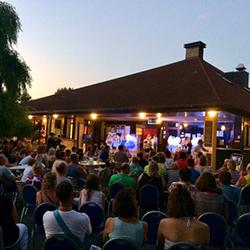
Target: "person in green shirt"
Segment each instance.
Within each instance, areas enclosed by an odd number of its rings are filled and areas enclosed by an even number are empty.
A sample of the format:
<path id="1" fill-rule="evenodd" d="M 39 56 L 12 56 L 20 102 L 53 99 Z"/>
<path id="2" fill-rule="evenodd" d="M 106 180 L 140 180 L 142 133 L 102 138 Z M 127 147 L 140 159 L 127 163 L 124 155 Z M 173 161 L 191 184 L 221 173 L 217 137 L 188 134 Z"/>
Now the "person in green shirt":
<path id="1" fill-rule="evenodd" d="M 166 174 L 166 168 L 163 166 L 165 165 L 159 162 L 159 157 L 156 155 L 154 155 L 151 160 L 156 162 L 158 163 L 159 171 L 159 175 L 161 176 L 165 176 Z M 149 172 L 149 165 L 147 165 L 146 167 L 145 165 L 144 172 L 144 173 L 148 174 Z"/>
<path id="2" fill-rule="evenodd" d="M 127 163 L 123 163 L 121 166 L 120 171 L 121 169 L 121 173 L 116 174 L 112 175 L 109 182 L 109 186 L 111 186 L 115 183 L 119 182 L 120 183 L 126 188 L 130 188 L 134 189 L 136 188 L 136 184 L 135 179 L 131 176 L 129 176 L 130 170 L 130 168 L 128 164 Z"/>
<path id="3" fill-rule="evenodd" d="M 132 162 L 130 166 L 130 173 L 129 175 L 133 177 L 137 177 L 141 174 L 143 173 L 143 169 L 142 168 L 139 164 L 139 158 L 135 156 L 133 157 L 132 158 Z"/>

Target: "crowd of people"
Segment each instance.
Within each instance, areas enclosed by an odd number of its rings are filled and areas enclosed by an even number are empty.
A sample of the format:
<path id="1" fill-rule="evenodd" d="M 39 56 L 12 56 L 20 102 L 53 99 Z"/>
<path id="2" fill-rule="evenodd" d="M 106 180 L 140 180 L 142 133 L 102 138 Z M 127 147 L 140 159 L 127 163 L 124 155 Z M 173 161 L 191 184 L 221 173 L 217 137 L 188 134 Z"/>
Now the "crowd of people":
<path id="1" fill-rule="evenodd" d="M 52 134 L 47 144 L 36 145 L 22 140 L 0 140 L 0 226 L 2 227 L 4 247 L 18 245 L 21 250 L 28 250 L 28 229 L 26 225 L 18 223 L 16 205 L 10 193 L 18 192 L 17 183 L 29 184 L 34 186 L 37 190 L 36 197 L 37 206 L 46 202 L 55 204 L 58 208 L 55 212 L 47 211 L 43 218 L 46 239 L 56 234 L 65 234 L 70 231 L 70 237 L 83 244 L 87 248 L 92 246 L 85 240 L 85 236 L 92 233 L 90 218 L 85 214 L 78 211 L 84 203 L 91 201 L 96 203 L 107 212 L 107 202 L 109 195 L 100 184 L 100 176 L 89 172 L 87 167 L 80 164 L 80 160 L 84 157 L 95 157 L 107 164 L 103 170 L 110 169 L 106 184 L 109 188 L 118 182 L 125 188 L 117 194 L 113 203 L 112 216 L 107 218 L 103 233 L 103 243 L 109 239 L 126 236 L 141 246 L 146 239 L 148 230 L 148 224 L 138 219 L 138 202 L 141 188 L 147 184 L 153 185 L 159 192 L 160 209 L 166 212 L 168 218 L 161 221 L 159 226 L 157 243 L 158 249 L 166 249 L 174 243 L 181 241 L 187 241 L 205 249 L 209 247 L 209 227 L 196 219 L 205 212 L 214 212 L 220 214 L 227 220 L 227 199 L 238 205 L 240 197 L 240 188 L 250 184 L 250 163 L 244 171 L 239 172 L 234 161 L 230 159 L 225 159 L 224 164 L 215 171 L 210 167 L 201 141 L 192 153 L 181 151 L 173 155 L 167 150 L 163 152 L 157 152 L 153 150 L 141 151 L 132 156 L 124 146 L 120 145 L 117 152 L 111 156 L 108 145 L 102 145 L 93 149 L 89 148 L 85 154 L 75 148 L 68 149 L 53 140 Z M 26 166 L 23 172 L 14 174 L 10 167 L 19 163 Z"/>

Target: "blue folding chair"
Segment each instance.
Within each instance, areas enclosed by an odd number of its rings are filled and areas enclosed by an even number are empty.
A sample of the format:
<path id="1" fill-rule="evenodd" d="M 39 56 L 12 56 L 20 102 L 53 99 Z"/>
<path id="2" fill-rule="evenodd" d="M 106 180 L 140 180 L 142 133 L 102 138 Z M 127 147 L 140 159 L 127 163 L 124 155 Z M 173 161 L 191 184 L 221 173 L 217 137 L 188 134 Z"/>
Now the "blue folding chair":
<path id="1" fill-rule="evenodd" d="M 250 245 L 250 213 L 247 213 L 240 216 L 237 223 L 236 228 L 237 229 L 235 234 L 231 234 L 230 237 L 231 242 L 232 242 L 235 247 L 241 247 L 245 248 L 245 247 L 249 249 Z"/>
<path id="2" fill-rule="evenodd" d="M 156 244 L 157 238 L 158 229 L 160 221 L 165 218 L 167 217 L 166 214 L 162 212 L 157 210 L 158 211 L 151 211 L 147 213 L 143 216 L 141 220 L 146 222 L 148 225 L 148 230 L 147 237 L 145 243 L 150 244 Z"/>
<path id="3" fill-rule="evenodd" d="M 35 210 L 33 216 L 33 224 L 31 233 L 31 237 L 33 246 L 34 246 L 34 243 L 35 235 L 39 234 L 41 235 L 45 235 L 45 233 L 43 223 L 43 215 L 48 211 L 53 211 L 57 209 L 57 207 L 55 204 L 51 203 L 41 203 Z"/>
<path id="4" fill-rule="evenodd" d="M 200 248 L 188 242 L 180 242 L 176 243 L 167 249 L 170 250 L 199 250 Z"/>
<path id="5" fill-rule="evenodd" d="M 125 238 L 121 238 L 111 239 L 106 242 L 103 247 L 103 250 L 137 250 L 141 249 L 134 241 L 128 238 L 124 237 Z"/>
<path id="6" fill-rule="evenodd" d="M 238 207 L 234 202 L 230 200 L 226 200 L 227 210 L 228 211 L 227 224 L 230 227 L 231 231 L 232 231 L 236 225 L 238 217 Z"/>
<path id="7" fill-rule="evenodd" d="M 145 212 L 159 209 L 159 193 L 158 189 L 154 186 L 149 184 L 146 184 L 141 187 L 139 191 L 139 216 L 142 210 Z"/>
<path id="8" fill-rule="evenodd" d="M 23 193 L 24 206 L 21 213 L 20 222 L 22 222 L 24 215 L 26 215 L 29 208 L 35 208 L 36 204 L 36 197 L 37 189 L 33 186 L 29 184 L 26 184 L 23 189 L 22 195 Z"/>
<path id="9" fill-rule="evenodd" d="M 221 249 L 224 249 L 226 241 L 226 224 L 224 218 L 219 214 L 212 212 L 208 212 L 199 216 L 199 220 L 205 223 L 209 226 L 210 230 L 210 239 L 209 246 Z"/>
<path id="10" fill-rule="evenodd" d="M 57 234 L 45 240 L 43 247 L 43 250 L 53 250 L 57 249 L 64 250 L 79 250 L 79 248 L 72 239 L 69 238 L 62 234 Z"/>
<path id="11" fill-rule="evenodd" d="M 240 211 L 242 215 L 242 213 L 246 213 L 250 212 L 250 186 L 246 186 L 241 189 L 240 201 L 239 205 L 240 207 Z"/>
<path id="12" fill-rule="evenodd" d="M 109 192 L 110 194 L 110 198 L 108 203 L 108 207 L 107 216 L 109 216 L 111 214 L 112 210 L 112 204 L 114 199 L 117 194 L 118 193 L 122 190 L 124 189 L 124 185 L 118 182 L 110 186 Z"/>
<path id="13" fill-rule="evenodd" d="M 104 210 L 101 206 L 94 202 L 87 202 L 80 207 L 79 212 L 83 212 L 87 214 L 89 216 L 92 228 L 92 232 L 97 233 L 103 231 L 105 222 L 105 214 Z"/>

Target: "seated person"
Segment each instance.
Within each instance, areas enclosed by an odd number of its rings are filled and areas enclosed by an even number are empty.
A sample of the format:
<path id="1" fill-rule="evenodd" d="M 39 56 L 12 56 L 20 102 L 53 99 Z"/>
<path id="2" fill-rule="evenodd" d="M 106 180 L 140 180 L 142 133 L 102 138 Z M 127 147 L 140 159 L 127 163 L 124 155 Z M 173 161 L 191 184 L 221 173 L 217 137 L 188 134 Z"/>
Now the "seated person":
<path id="1" fill-rule="evenodd" d="M 74 180 L 76 180 L 78 187 L 83 187 L 85 183 L 85 179 L 84 181 L 85 176 L 87 176 L 87 172 L 84 170 L 82 166 L 78 165 L 79 159 L 77 154 L 73 153 L 70 156 L 70 162 L 67 168 L 67 176 L 70 177 L 74 178 Z"/>
<path id="2" fill-rule="evenodd" d="M 240 175 L 239 171 L 236 170 L 236 164 L 234 160 L 230 159 L 227 162 L 227 168 L 229 172 L 231 175 L 231 184 L 235 185 L 240 177 Z"/>
<path id="3" fill-rule="evenodd" d="M 49 202 L 58 205 L 59 203 L 58 199 L 56 195 L 56 186 L 57 182 L 55 173 L 49 172 L 45 174 L 43 179 L 42 184 L 41 190 L 37 192 L 36 197 L 36 204 L 38 205 L 42 203 Z"/>
<path id="4" fill-rule="evenodd" d="M 231 180 L 231 176 L 229 172 L 227 171 L 222 171 L 221 173 L 220 171 L 218 178 L 219 176 L 220 187 L 222 191 L 222 193 L 226 199 L 231 201 L 235 203 L 237 205 L 239 201 L 240 197 L 240 190 L 238 187 L 231 185 L 230 186 Z"/>
<path id="5" fill-rule="evenodd" d="M 249 186 L 250 184 L 250 164 L 249 162 L 246 168 L 246 173 L 245 171 L 241 171 L 240 178 L 238 180 L 236 184 L 236 186 L 241 187 L 243 187 L 247 185 Z"/>
<path id="6" fill-rule="evenodd" d="M 66 177 L 67 173 L 67 166 L 65 162 L 63 161 L 61 162 L 60 163 L 56 165 L 56 173 L 57 181 L 57 185 L 59 184 L 63 181 L 71 181 Z"/>
<path id="7" fill-rule="evenodd" d="M 4 247 L 16 246 L 17 248 L 21 250 L 27 250 L 28 248 L 28 229 L 26 225 L 22 224 L 16 224 L 17 217 L 17 213 L 15 207 L 13 203 L 9 197 L 3 194 L 0 194 L 0 225 L 2 229 L 3 235 L 3 243 Z"/>
<path id="8" fill-rule="evenodd" d="M 104 241 L 107 241 L 109 239 L 127 237 L 134 241 L 138 246 L 142 246 L 143 242 L 147 235 L 148 227 L 147 223 L 138 220 L 137 215 L 136 198 L 135 191 L 130 189 L 124 189 L 118 193 L 114 201 L 114 210 L 117 216 L 118 217 L 111 217 L 107 219 L 104 230 L 103 237 Z"/>
<path id="9" fill-rule="evenodd" d="M 185 186 L 192 195 L 197 190 L 195 186 L 191 183 L 191 176 L 192 174 L 191 169 L 188 168 L 184 169 L 186 168 L 182 169 L 181 169 L 179 173 L 180 177 L 180 180 L 177 182 L 173 182 L 170 186 L 168 190 L 169 190 L 169 192 L 178 185 L 180 184 Z"/>
<path id="10" fill-rule="evenodd" d="M 89 174 L 86 181 L 86 188 L 80 191 L 79 200 L 78 206 L 80 210 L 80 208 L 83 204 L 90 201 L 93 202 L 97 203 L 99 205 L 104 208 L 105 206 L 105 197 L 104 193 L 100 191 L 99 179 L 97 175 L 93 174 Z"/>
<path id="11" fill-rule="evenodd" d="M 136 187 L 136 183 L 133 177 L 129 176 L 130 170 L 130 168 L 128 164 L 127 163 L 123 163 L 120 168 L 121 172 L 122 173 L 114 174 L 112 175 L 109 182 L 109 187 L 113 185 L 115 183 L 120 183 L 126 188 L 130 188 L 135 189 Z"/>
<path id="12" fill-rule="evenodd" d="M 15 192 L 17 191 L 17 187 L 15 182 L 16 178 L 14 174 L 6 167 L 8 164 L 8 160 L 4 154 L 0 154 L 0 173 L 1 185 L 3 190 L 2 191 L 6 193 L 11 192 Z"/>
<path id="13" fill-rule="evenodd" d="M 227 212 L 226 209 L 225 197 L 223 195 L 221 189 L 217 186 L 215 178 L 211 173 L 207 172 L 205 172 L 200 176 L 196 182 L 196 184 L 197 192 L 194 193 L 195 203 L 196 215 L 197 217 L 206 212 L 214 212 L 219 214 L 225 217 Z"/>
<path id="14" fill-rule="evenodd" d="M 35 164 L 36 160 L 34 159 L 30 159 L 27 166 L 25 168 L 23 174 L 21 178 L 21 182 L 26 182 L 27 179 L 32 177 L 32 166 Z"/>
<path id="15" fill-rule="evenodd" d="M 58 210 L 54 211 L 48 211 L 44 214 L 43 218 L 43 222 L 45 231 L 46 239 L 56 234 L 64 234 L 74 240 L 78 244 L 84 245 L 84 242 L 86 234 L 91 234 L 92 230 L 89 217 L 84 213 L 79 213 L 72 209 L 72 204 L 74 195 L 73 194 L 73 188 L 72 184 L 68 181 L 63 181 L 56 187 L 56 195 L 59 200 L 59 206 Z M 61 219 L 66 226 L 63 227 L 57 222 Z M 70 235 L 66 232 L 65 227 L 71 232 Z"/>
<path id="16" fill-rule="evenodd" d="M 38 162 L 37 162 L 33 164 L 32 169 L 32 176 L 30 176 L 26 179 L 26 183 L 29 184 L 33 185 L 34 186 L 39 190 L 41 189 L 42 178 L 43 172 L 43 164 Z"/>
<path id="17" fill-rule="evenodd" d="M 130 176 L 137 178 L 139 175 L 143 173 L 143 169 L 142 168 L 139 164 L 139 158 L 135 156 L 133 158 L 132 156 L 132 161 L 130 165 Z"/>
<path id="18" fill-rule="evenodd" d="M 160 176 L 165 176 L 166 174 L 166 169 L 164 164 L 163 163 L 159 163 L 159 157 L 157 155 L 153 155 L 151 159 L 151 161 L 157 162 L 158 166 L 158 171 Z M 150 163 L 149 161 L 149 165 L 145 166 L 144 169 L 144 173 L 148 174 L 149 172 L 149 167 Z"/>
<path id="19" fill-rule="evenodd" d="M 168 205 L 167 210 L 168 218 L 161 220 L 159 225 L 158 232 L 158 243 L 157 241 L 158 248 L 156 249 L 166 250 L 175 243 L 184 241 L 201 247 L 204 249 L 208 249 L 210 234 L 208 225 L 199 221 L 199 220 L 195 218 L 195 207 L 194 202 L 189 192 L 184 185 L 177 185 L 171 192 L 168 198 Z"/>

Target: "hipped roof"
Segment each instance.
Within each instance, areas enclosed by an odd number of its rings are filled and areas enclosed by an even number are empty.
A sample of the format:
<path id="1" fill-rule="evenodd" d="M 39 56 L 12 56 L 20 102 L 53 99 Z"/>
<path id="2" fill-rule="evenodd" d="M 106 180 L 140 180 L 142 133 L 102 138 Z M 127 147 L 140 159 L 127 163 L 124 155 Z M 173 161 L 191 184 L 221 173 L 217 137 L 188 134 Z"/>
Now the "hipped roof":
<path id="1" fill-rule="evenodd" d="M 230 112 L 247 116 L 250 116 L 250 92 L 225 78 L 223 72 L 199 57 L 187 59 L 171 64 L 130 75 L 73 90 L 68 91 L 62 94 L 53 95 L 31 101 L 26 104 L 31 110 L 33 114 L 40 114 L 61 113 L 65 114 L 94 112 L 99 113 L 130 113 L 142 111 L 151 112 L 164 112 L 191 111 L 213 109 Z"/>

